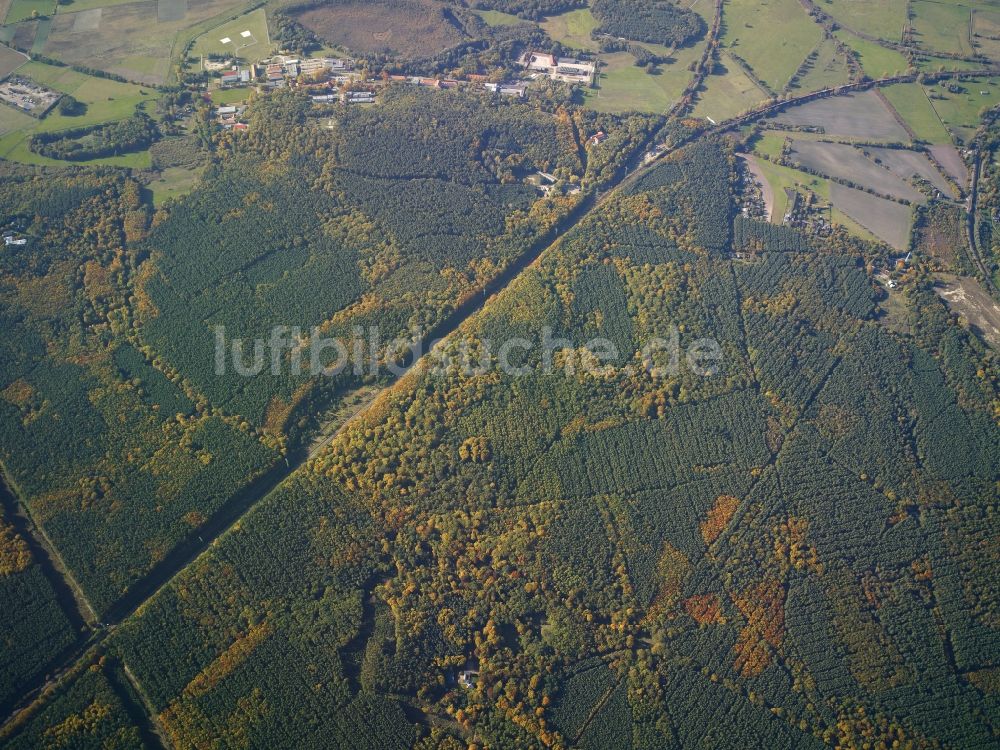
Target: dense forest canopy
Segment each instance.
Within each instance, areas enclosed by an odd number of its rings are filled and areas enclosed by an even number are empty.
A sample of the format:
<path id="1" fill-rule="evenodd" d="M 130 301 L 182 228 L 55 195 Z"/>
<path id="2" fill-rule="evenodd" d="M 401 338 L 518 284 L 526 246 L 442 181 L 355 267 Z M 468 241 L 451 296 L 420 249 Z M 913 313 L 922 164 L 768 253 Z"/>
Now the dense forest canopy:
<path id="1" fill-rule="evenodd" d="M 704 35 L 707 27 L 701 17 L 692 11 L 682 8 L 668 0 L 594 0 L 590 7 L 599 24 L 595 32 L 625 39 L 669 46 L 683 46 Z"/>

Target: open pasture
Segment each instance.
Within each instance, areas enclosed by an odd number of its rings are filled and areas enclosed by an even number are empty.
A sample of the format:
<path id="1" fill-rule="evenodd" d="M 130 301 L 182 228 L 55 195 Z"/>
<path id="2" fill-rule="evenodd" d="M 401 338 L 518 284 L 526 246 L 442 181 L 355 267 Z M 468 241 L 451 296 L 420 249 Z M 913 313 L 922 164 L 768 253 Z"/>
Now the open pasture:
<path id="1" fill-rule="evenodd" d="M 871 91 L 822 99 L 791 107 L 775 116 L 775 122 L 793 126 L 819 126 L 830 136 L 899 142 L 909 141 L 909 136 L 875 93 Z"/>
<path id="2" fill-rule="evenodd" d="M 36 14 L 40 16 L 46 16 L 53 13 L 55 6 L 54 0 L 12 0 L 7 11 L 4 21 L 5 24 L 12 24 L 33 18 Z"/>
<path id="3" fill-rule="evenodd" d="M 945 126 L 960 145 L 972 138 L 979 125 L 984 111 L 1000 103 L 1000 78 L 978 78 L 965 81 L 957 82 L 955 91 L 951 91 L 943 84 L 925 87 L 929 100 Z"/>
<path id="4" fill-rule="evenodd" d="M 927 50 L 964 55 L 972 55 L 974 51 L 970 43 L 969 36 L 971 17 L 971 8 L 963 5 L 924 0 L 914 0 L 911 4 L 911 12 L 913 16 L 914 39 L 917 45 Z"/>
<path id="5" fill-rule="evenodd" d="M 951 137 L 928 99 L 924 90 L 918 83 L 905 83 L 882 88 L 881 93 L 920 140 L 933 144 L 950 143 Z"/>
<path id="6" fill-rule="evenodd" d="M 845 144 L 814 141 L 796 141 L 792 143 L 790 155 L 792 160 L 809 169 L 831 177 L 852 182 L 881 194 L 922 204 L 926 199 L 910 185 L 888 170 L 876 164 L 865 156 L 860 149 Z"/>
<path id="7" fill-rule="evenodd" d="M 764 91 L 744 73 L 740 66 L 725 53 L 720 53 L 721 61 L 716 64 L 712 72 L 705 80 L 705 90 L 698 93 L 698 101 L 692 113 L 695 117 L 710 118 L 716 122 L 721 122 L 736 116 L 750 109 L 768 98 L 768 94 Z"/>
<path id="8" fill-rule="evenodd" d="M 865 73 L 872 78 L 882 78 L 899 73 L 905 72 L 908 68 L 908 61 L 901 53 L 893 49 L 887 48 L 843 30 L 838 30 L 834 35 L 855 52 Z"/>
<path id="9" fill-rule="evenodd" d="M 249 13 L 215 28 L 207 32 L 196 39 L 188 56 L 195 58 L 208 54 L 231 55 L 254 62 L 270 55 L 271 48 L 264 8 L 259 8 Z M 224 38 L 230 41 L 223 42 Z"/>
<path id="10" fill-rule="evenodd" d="M 552 39 L 570 48 L 594 51 L 599 50 L 600 45 L 591 38 L 591 32 L 598 26 L 598 21 L 592 14 L 589 8 L 581 8 L 545 18 L 539 25 Z"/>
<path id="11" fill-rule="evenodd" d="M 953 198 L 957 198 L 954 187 L 934 165 L 924 153 L 905 149 L 871 148 L 869 152 L 872 158 L 899 177 L 904 180 L 910 180 L 915 176 L 926 180 L 945 195 Z"/>
<path id="12" fill-rule="evenodd" d="M 820 27 L 811 20 L 797 0 L 730 0 L 724 7 L 724 46 L 749 64 L 758 78 L 775 91 L 782 91 L 808 54 L 819 45 L 823 37 Z"/>
<path id="13" fill-rule="evenodd" d="M 398 2 L 361 2 L 357 0 L 348 0 L 307 9 L 294 15 L 298 22 L 321 38 L 334 45 L 359 54 L 374 53 L 396 54 L 410 58 L 427 58 L 458 44 L 466 38 L 463 32 L 451 22 L 449 12 L 445 6 L 431 0 L 402 0 Z"/>
<path id="14" fill-rule="evenodd" d="M 526 21 L 514 15 L 494 10 L 475 10 L 474 12 L 490 26 L 497 27 L 512 26 Z"/>
<path id="15" fill-rule="evenodd" d="M 900 41 L 903 27 L 907 19 L 907 0 L 830 0 L 822 3 L 818 6 L 845 27 L 851 29 L 856 29 L 876 37 L 892 41 Z"/>
<path id="16" fill-rule="evenodd" d="M 817 57 L 807 65 L 796 84 L 790 88 L 797 92 L 802 93 L 829 88 L 847 83 L 849 79 L 849 71 L 846 56 L 839 51 L 834 41 L 827 39 L 819 46 Z"/>
<path id="17" fill-rule="evenodd" d="M 986 55 L 995 60 L 1000 59 L 1000 9 L 974 8 L 972 14 L 973 43 L 978 53 Z"/>
<path id="18" fill-rule="evenodd" d="M 169 74 L 174 41 L 179 33 L 241 6 L 240 0 L 145 0 L 118 5 L 112 10 L 103 10 L 97 27 L 84 31 L 78 31 L 76 13 L 60 13 L 54 17 L 44 52 L 48 56 L 118 74 L 130 79 L 151 85 L 163 84 Z"/>
<path id="19" fill-rule="evenodd" d="M 865 228 L 877 237 L 899 251 L 903 251 L 908 248 L 912 215 L 911 208 L 831 181 L 830 186 L 830 200 L 833 206 Z"/>

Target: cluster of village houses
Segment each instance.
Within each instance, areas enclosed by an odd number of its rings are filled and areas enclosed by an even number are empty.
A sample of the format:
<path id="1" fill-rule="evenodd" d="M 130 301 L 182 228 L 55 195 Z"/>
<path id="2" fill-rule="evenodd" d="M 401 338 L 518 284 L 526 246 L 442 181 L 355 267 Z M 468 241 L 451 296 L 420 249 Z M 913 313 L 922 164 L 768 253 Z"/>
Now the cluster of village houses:
<path id="1" fill-rule="evenodd" d="M 560 57 L 547 53 L 526 52 L 518 62 L 526 71 L 524 80 L 508 82 L 495 82 L 483 75 L 468 75 L 464 79 L 436 78 L 416 76 L 391 75 L 384 79 L 364 80 L 361 72 L 356 71 L 354 60 L 324 57 L 303 59 L 291 56 L 277 55 L 259 63 L 242 66 L 230 63 L 206 63 L 206 68 L 221 72 L 220 84 L 224 88 L 242 87 L 256 84 L 266 89 L 283 88 L 293 82 L 300 87 L 316 89 L 311 99 L 317 103 L 368 104 L 376 102 L 377 88 L 392 82 L 442 89 L 455 88 L 465 85 L 482 85 L 485 89 L 503 96 L 524 98 L 530 81 L 545 77 L 570 83 L 591 84 L 596 73 L 596 63 Z M 220 106 L 217 110 L 218 121 L 226 129 L 243 130 L 247 127 L 241 120 L 244 107 Z M 360 83 L 364 90 L 355 88 Z"/>

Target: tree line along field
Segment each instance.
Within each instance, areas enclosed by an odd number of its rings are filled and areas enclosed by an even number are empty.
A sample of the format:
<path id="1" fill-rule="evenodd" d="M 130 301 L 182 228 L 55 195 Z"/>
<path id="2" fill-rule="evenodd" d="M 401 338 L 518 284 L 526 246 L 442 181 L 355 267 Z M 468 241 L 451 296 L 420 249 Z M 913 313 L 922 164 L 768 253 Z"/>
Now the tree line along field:
<path id="1" fill-rule="evenodd" d="M 622 121 L 579 112 L 554 115 L 527 104 L 495 103 L 477 95 L 399 90 L 373 110 L 355 109 L 343 116 L 338 133 L 319 126 L 307 96 L 285 92 L 254 106 L 255 134 L 225 145 L 195 194 L 155 212 L 132 176 L 107 168 L 42 169 L 3 163 L 0 212 L 29 243 L 0 255 L 0 312 L 7 335 L 0 358 L 0 463 L 13 489 L 55 547 L 98 619 L 127 610 L 211 521 L 267 483 L 302 448 L 317 424 L 309 419 L 364 382 L 384 385 L 390 373 L 323 378 L 285 368 L 280 375 L 237 376 L 233 367 L 216 377 L 213 325 L 226 325 L 229 337 L 268 335 L 272 325 L 323 326 L 324 336 L 350 339 L 352 326 L 379 326 L 381 363 L 397 356 L 389 347 L 398 335 L 423 336 L 524 252 L 580 199 L 568 197 L 541 198 L 519 178 L 540 168 L 602 184 L 618 160 L 644 140 L 651 120 Z M 35 653 L 11 651 L 11 692 L 42 668 L 61 647 L 58 617 L 51 618 L 52 643 L 40 642 Z M 613 140 L 581 161 L 580 132 L 617 131 Z M 428 218 L 428 224 L 412 224 L 414 213 Z"/>
<path id="2" fill-rule="evenodd" d="M 983 747 L 991 743 L 998 650 L 996 579 L 982 550 L 996 531 L 990 507 L 1000 453 L 992 381 L 976 371 L 994 364 L 980 343 L 952 321 L 928 284 L 909 291 L 920 321 L 911 335 L 894 334 L 876 319 L 876 292 L 864 268 L 886 250 L 851 238 L 809 239 L 793 231 L 731 216 L 729 148 L 704 141 L 676 155 L 604 205 L 461 329 L 452 342 L 532 336 L 545 324 L 569 339 L 602 335 L 620 346 L 619 366 L 633 360 L 636 343 L 680 324 L 687 338 L 713 334 L 724 350 L 722 371 L 706 379 L 684 369 L 660 380 L 641 370 L 544 372 L 538 350 L 524 352 L 522 376 L 418 371 L 392 390 L 110 638 L 109 653 L 127 664 L 147 693 L 170 740 L 182 747 L 228 736 L 236 724 L 262 744 L 332 738 L 361 748 L 476 740 L 488 746 L 781 747 L 892 745 Z M 470 662 L 479 670 L 472 688 L 458 687 L 454 675 Z M 415 725 L 407 704 L 436 719 Z M 731 261 L 729 247 L 752 253 L 751 261 Z"/>

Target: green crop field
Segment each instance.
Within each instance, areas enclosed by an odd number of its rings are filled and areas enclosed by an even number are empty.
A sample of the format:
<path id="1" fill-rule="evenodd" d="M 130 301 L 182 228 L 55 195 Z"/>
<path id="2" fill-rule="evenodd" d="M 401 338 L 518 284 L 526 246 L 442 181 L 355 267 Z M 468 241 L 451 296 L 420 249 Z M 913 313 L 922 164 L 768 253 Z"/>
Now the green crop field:
<path id="1" fill-rule="evenodd" d="M 13 0 L 7 13 L 4 23 L 9 24 L 13 24 L 23 20 L 29 19 L 35 16 L 46 16 L 52 14 L 56 6 L 52 0 Z"/>
<path id="2" fill-rule="evenodd" d="M 951 137 L 927 97 L 922 86 L 915 84 L 899 84 L 884 88 L 882 92 L 894 108 L 913 130 L 918 138 L 931 144 L 950 143 Z"/>
<path id="3" fill-rule="evenodd" d="M 903 27 L 906 22 L 907 0 L 824 0 L 818 6 L 847 28 L 857 30 L 877 37 L 896 42 L 900 41 Z"/>
<path id="4" fill-rule="evenodd" d="M 759 88 L 742 70 L 737 63 L 723 54 L 721 62 L 717 64 L 711 75 L 706 78 L 705 85 L 706 89 L 698 94 L 698 102 L 693 111 L 693 116 L 710 118 L 719 123 L 740 114 L 767 99 L 769 95 Z"/>
<path id="5" fill-rule="evenodd" d="M 957 92 L 950 92 L 945 85 L 924 86 L 931 104 L 945 126 L 950 132 L 964 143 L 968 141 L 976 131 L 983 111 L 1000 103 L 1000 79 L 974 79 L 960 83 Z"/>
<path id="6" fill-rule="evenodd" d="M 846 56 L 840 53 L 834 41 L 825 39 L 818 49 L 817 57 L 809 65 L 804 75 L 801 76 L 793 90 L 797 92 L 815 91 L 843 84 L 849 81 L 849 71 Z"/>
<path id="7" fill-rule="evenodd" d="M 908 65 L 906 58 L 900 53 L 856 36 L 843 30 L 836 32 L 837 37 L 858 54 L 864 72 L 871 78 L 881 78 L 898 73 L 906 72 Z"/>
<path id="8" fill-rule="evenodd" d="M 969 40 L 970 14 L 972 10 L 968 6 L 938 2 L 934 0 L 912 0 L 911 11 L 914 15 L 913 25 L 916 43 L 922 48 L 933 51 L 965 55 L 970 55 L 974 52 Z"/>
<path id="9" fill-rule="evenodd" d="M 588 8 L 581 8 L 546 18 L 540 23 L 541 28 L 554 40 L 568 47 L 586 50 L 599 50 L 599 45 L 591 39 L 591 32 L 599 24 Z"/>
<path id="10" fill-rule="evenodd" d="M 822 40 L 822 31 L 805 12 L 798 0 L 732 0 L 724 6 L 725 35 L 722 42 L 730 53 L 738 55 L 750 65 L 757 77 L 775 91 L 781 91 L 806 57 Z"/>

